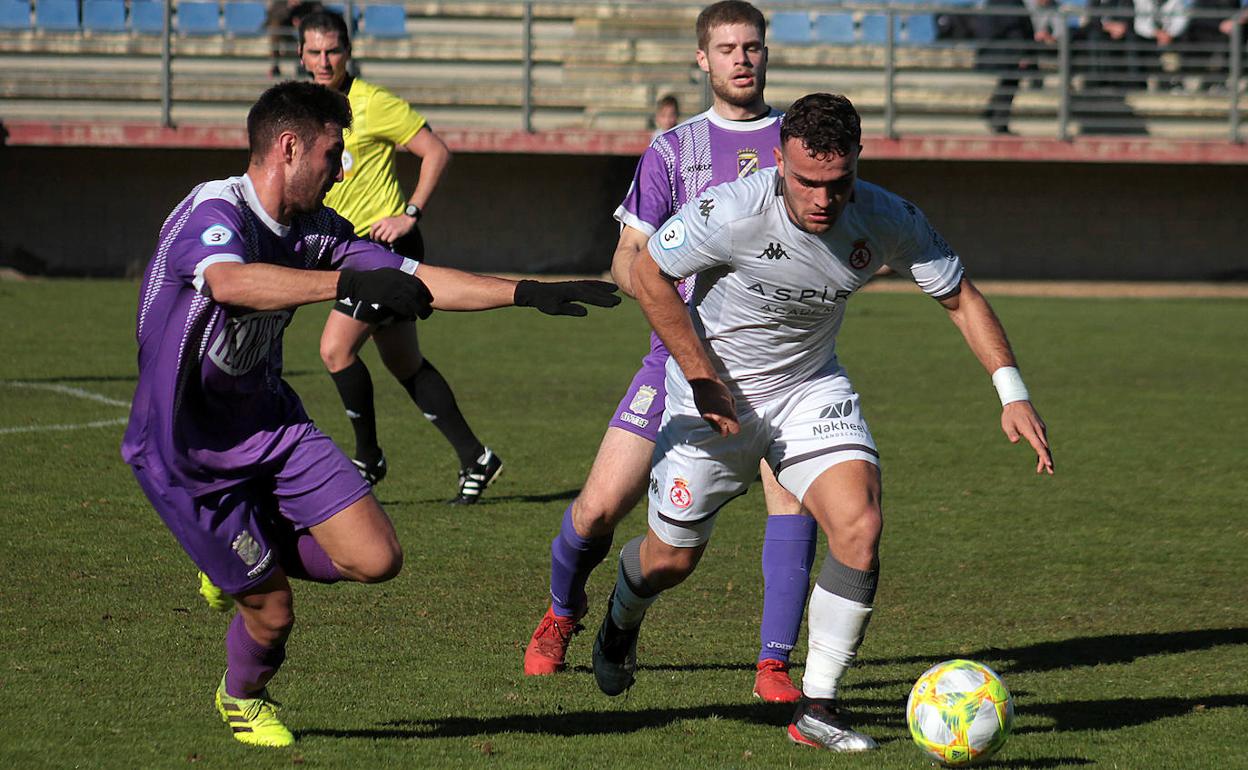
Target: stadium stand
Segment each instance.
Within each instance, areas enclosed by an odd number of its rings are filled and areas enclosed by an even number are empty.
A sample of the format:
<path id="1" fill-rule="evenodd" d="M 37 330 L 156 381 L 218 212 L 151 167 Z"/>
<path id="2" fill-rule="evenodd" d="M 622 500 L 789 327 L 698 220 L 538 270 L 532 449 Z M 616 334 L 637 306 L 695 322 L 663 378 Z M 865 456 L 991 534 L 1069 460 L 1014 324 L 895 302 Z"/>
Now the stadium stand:
<path id="1" fill-rule="evenodd" d="M 891 131 L 901 134 L 987 134 L 982 117 L 996 81 L 993 73 L 975 69 L 976 40 L 939 39 L 934 14 L 968 16 L 979 9 L 949 3 L 845 5 L 813 2 L 807 7 L 787 5 L 771 17 L 769 97 L 780 108 L 810 90 L 842 90 L 860 107 L 867 131 L 881 131 L 889 105 L 895 118 Z M 671 92 L 693 109 L 705 99 L 703 76 L 695 66 L 689 31 L 701 4 L 677 2 L 638 4 L 558 1 L 532 3 L 531 122 L 535 129 L 640 130 L 646 126 L 656 95 Z M 504 0 L 409 0 L 405 3 L 352 4 L 362 22 L 355 55 L 370 76 L 416 104 L 438 125 L 512 130 L 522 124 L 525 42 L 524 3 Z M 0 0 L 0 53 L 9 65 L 0 75 L 4 119 L 71 120 L 101 114 L 101 103 L 115 120 L 160 121 L 163 4 L 155 0 L 131 0 L 127 35 L 117 30 L 117 0 L 85 0 L 83 32 L 31 33 L 31 6 L 21 0 Z M 1064 98 L 1056 55 L 1049 55 L 1016 96 L 1011 126 L 1025 136 L 1058 137 L 1064 109 L 1070 135 L 1086 131 L 1170 137 L 1227 137 L 1233 92 L 1212 90 L 1164 92 L 1155 87 L 1127 92 L 1098 94 L 1081 87 L 1086 76 L 1075 67 Z M 268 42 L 256 26 L 256 2 L 175 1 L 172 76 L 173 109 L 179 125 L 236 121 L 268 80 Z M 890 92 L 883 76 L 889 55 L 883 42 L 890 18 L 896 32 Z M 46 14 L 60 0 L 32 0 Z M 1071 60 L 1080 62 L 1077 39 Z"/>

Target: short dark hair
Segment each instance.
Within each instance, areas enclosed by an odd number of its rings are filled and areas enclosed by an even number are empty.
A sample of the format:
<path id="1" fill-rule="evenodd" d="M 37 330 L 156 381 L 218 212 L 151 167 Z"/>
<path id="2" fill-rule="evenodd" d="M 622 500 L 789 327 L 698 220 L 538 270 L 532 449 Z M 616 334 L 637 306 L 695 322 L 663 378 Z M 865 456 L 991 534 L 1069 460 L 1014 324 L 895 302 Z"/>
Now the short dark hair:
<path id="1" fill-rule="evenodd" d="M 352 49 L 347 25 L 343 16 L 335 11 L 321 9 L 310 14 L 303 18 L 298 26 L 299 34 L 299 43 L 301 50 L 305 42 L 307 32 L 313 30 L 325 33 L 337 32 L 339 41 L 348 52 Z"/>
<path id="2" fill-rule="evenodd" d="M 798 138 L 810 154 L 816 157 L 831 155 L 845 156 L 861 145 L 861 124 L 860 117 L 850 100 L 845 96 L 825 93 L 814 93 L 802 97 L 793 103 L 783 118 L 780 135 L 782 145 L 790 138 Z"/>
<path id="3" fill-rule="evenodd" d="M 250 157 L 254 160 L 263 157 L 283 131 L 293 130 L 302 141 L 311 144 L 327 124 L 335 124 L 346 130 L 351 126 L 352 116 L 348 100 L 342 93 L 311 82 L 301 81 L 287 81 L 271 87 L 264 92 L 248 112 L 247 123 Z"/>
<path id="4" fill-rule="evenodd" d="M 705 51 L 709 44 L 710 30 L 722 26 L 740 23 L 752 24 L 757 28 L 760 38 L 765 40 L 767 24 L 764 15 L 755 6 L 743 0 L 722 0 L 708 6 L 701 11 L 696 21 L 697 49 Z"/>
<path id="5" fill-rule="evenodd" d="M 679 112 L 679 102 L 677 97 L 673 94 L 668 93 L 664 95 L 656 101 L 656 109 L 662 108 L 668 105 L 678 112 Z"/>

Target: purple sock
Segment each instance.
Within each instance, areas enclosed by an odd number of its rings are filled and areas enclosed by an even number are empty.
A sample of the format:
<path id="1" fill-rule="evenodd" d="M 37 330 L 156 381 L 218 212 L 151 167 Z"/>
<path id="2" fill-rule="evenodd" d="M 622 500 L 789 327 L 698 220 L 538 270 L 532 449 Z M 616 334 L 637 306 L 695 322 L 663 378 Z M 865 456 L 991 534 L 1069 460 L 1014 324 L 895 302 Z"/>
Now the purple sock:
<path id="1" fill-rule="evenodd" d="M 343 580 L 342 576 L 328 555 L 308 530 L 294 530 L 283 527 L 278 533 L 277 541 L 280 563 L 289 578 L 322 583 L 334 583 Z"/>
<path id="2" fill-rule="evenodd" d="M 787 663 L 791 651 L 797 641 L 809 589 L 810 572 L 814 557 L 818 528 L 813 518 L 802 515 L 780 515 L 767 517 L 762 559 L 764 582 L 764 604 L 760 636 L 761 646 L 758 660 L 774 659 Z"/>
<path id="3" fill-rule="evenodd" d="M 236 613 L 228 629 L 226 637 L 227 662 L 226 683 L 225 690 L 231 696 L 237 698 L 252 698 L 263 690 L 285 658 L 285 646 L 265 647 L 251 637 L 246 629 L 241 612 Z"/>
<path id="4" fill-rule="evenodd" d="M 609 554 L 613 535 L 589 539 L 583 538 L 576 532 L 572 522 L 572 508 L 570 504 L 565 511 L 559 534 L 551 542 L 551 571 L 550 590 L 554 612 L 561 616 L 568 617 L 577 614 L 585 604 L 585 586 L 590 573 Z"/>

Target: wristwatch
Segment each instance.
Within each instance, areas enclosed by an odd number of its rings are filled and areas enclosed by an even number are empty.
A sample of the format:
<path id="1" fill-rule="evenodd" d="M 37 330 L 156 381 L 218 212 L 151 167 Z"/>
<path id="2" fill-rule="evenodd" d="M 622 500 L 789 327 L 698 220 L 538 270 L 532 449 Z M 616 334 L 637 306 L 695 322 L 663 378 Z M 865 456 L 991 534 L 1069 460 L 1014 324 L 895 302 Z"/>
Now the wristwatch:
<path id="1" fill-rule="evenodd" d="M 418 223 L 422 217 L 422 211 L 420 207 L 414 204 L 409 203 L 403 210 L 403 215 L 414 218 Z"/>

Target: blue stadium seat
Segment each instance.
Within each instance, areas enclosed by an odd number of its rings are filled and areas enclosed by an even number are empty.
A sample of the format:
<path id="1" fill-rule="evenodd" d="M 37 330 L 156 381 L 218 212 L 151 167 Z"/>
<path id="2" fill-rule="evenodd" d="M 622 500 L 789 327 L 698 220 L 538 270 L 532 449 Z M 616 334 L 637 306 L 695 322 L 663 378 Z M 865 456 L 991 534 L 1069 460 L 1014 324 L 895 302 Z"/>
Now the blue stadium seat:
<path id="1" fill-rule="evenodd" d="M 135 32 L 145 34 L 162 34 L 164 22 L 164 3 L 157 0 L 132 0 L 130 11 L 130 29 Z"/>
<path id="2" fill-rule="evenodd" d="M 84 30 L 95 32 L 126 32 L 126 14 L 124 0 L 84 0 L 82 11 L 82 26 Z"/>
<path id="3" fill-rule="evenodd" d="M 861 22 L 862 42 L 872 44 L 886 44 L 888 25 L 888 16 L 881 14 L 868 14 L 863 16 Z M 901 21 L 901 16 L 893 16 L 894 40 L 900 41 Z"/>
<path id="4" fill-rule="evenodd" d="M 227 0 L 224 5 L 224 27 L 227 34 L 238 36 L 257 36 L 266 33 L 266 8 L 263 3 L 240 0 Z"/>
<path id="5" fill-rule="evenodd" d="M 906 28 L 906 44 L 917 46 L 931 45 L 936 42 L 937 31 L 934 16 L 926 14 L 924 15 L 916 15 L 907 17 L 905 24 Z"/>
<path id="6" fill-rule="evenodd" d="M 0 29 L 17 30 L 29 30 L 31 26 L 31 6 L 26 0 L 0 0 Z"/>
<path id="7" fill-rule="evenodd" d="M 819 42 L 831 44 L 852 44 L 855 39 L 855 33 L 854 22 L 852 13 L 834 13 L 818 14 L 815 18 L 814 23 L 815 39 Z"/>
<path id="8" fill-rule="evenodd" d="M 405 28 L 406 15 L 405 6 L 394 4 L 370 5 L 364 7 L 363 14 L 363 34 L 373 37 L 394 38 L 401 38 L 407 35 Z"/>
<path id="9" fill-rule="evenodd" d="M 35 26 L 40 29 L 50 31 L 78 31 L 80 27 L 79 9 L 77 0 L 38 0 L 35 10 Z"/>
<path id="10" fill-rule="evenodd" d="M 185 35 L 215 35 L 221 32 L 220 8 L 216 2 L 206 2 L 183 0 L 176 5 L 176 29 L 178 33 Z"/>
<path id="11" fill-rule="evenodd" d="M 770 41 L 785 43 L 809 43 L 811 39 L 811 22 L 809 14 L 802 12 L 778 12 L 773 15 L 767 34 Z"/>

